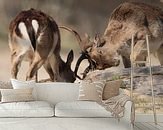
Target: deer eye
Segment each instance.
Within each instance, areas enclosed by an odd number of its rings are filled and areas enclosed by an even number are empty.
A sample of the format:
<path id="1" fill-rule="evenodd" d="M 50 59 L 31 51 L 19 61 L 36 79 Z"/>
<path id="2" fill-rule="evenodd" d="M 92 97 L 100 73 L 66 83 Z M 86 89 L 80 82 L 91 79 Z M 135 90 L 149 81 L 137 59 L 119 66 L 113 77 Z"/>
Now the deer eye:
<path id="1" fill-rule="evenodd" d="M 97 50 L 97 51 L 101 56 L 103 52 L 101 50 Z"/>

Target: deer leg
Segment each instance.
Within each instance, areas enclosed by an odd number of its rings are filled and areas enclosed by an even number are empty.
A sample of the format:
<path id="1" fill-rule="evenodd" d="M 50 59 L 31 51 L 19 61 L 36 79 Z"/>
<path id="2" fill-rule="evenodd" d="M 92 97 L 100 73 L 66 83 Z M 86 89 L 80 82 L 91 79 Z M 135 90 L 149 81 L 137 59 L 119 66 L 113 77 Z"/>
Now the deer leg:
<path id="1" fill-rule="evenodd" d="M 54 81 L 54 75 L 53 71 L 49 62 L 49 60 L 48 60 L 43 64 L 45 65 L 43 65 L 47 73 L 49 74 L 51 81 Z"/>
<path id="2" fill-rule="evenodd" d="M 11 70 L 11 74 L 12 78 L 17 79 L 17 75 L 20 67 L 23 56 L 24 55 L 16 56 L 15 57 L 16 53 L 12 55 L 11 56 L 11 61 L 12 65 Z"/>
<path id="3" fill-rule="evenodd" d="M 59 63 L 57 61 L 57 57 L 53 54 L 49 59 L 49 63 L 53 72 L 53 81 L 60 81 L 61 77 L 60 79 L 59 68 Z"/>
<path id="4" fill-rule="evenodd" d="M 35 59 L 31 62 L 33 63 L 31 64 L 29 69 L 27 73 L 26 80 L 31 80 L 36 73 L 39 68 L 44 64 L 45 60 L 46 59 L 41 58 L 37 52 L 36 51 L 34 58 Z"/>
<path id="5" fill-rule="evenodd" d="M 122 60 L 125 68 L 130 68 L 131 66 L 130 58 L 128 58 L 124 56 L 122 56 Z"/>
<path id="6" fill-rule="evenodd" d="M 35 78 L 34 78 L 37 83 L 38 81 L 38 71 L 36 71 Z M 29 65 L 30 67 L 32 64 L 32 60 L 30 60 Z"/>
<path id="7" fill-rule="evenodd" d="M 133 58 L 132 58 L 130 54 L 130 56 L 131 62 L 132 60 L 135 61 L 145 61 L 147 56 L 147 51 L 142 49 L 147 49 L 146 45 L 145 41 L 146 42 L 145 40 L 140 40 L 138 41 L 137 41 L 134 47 L 134 51 Z M 137 66 L 145 66 L 145 63 L 142 63 Z"/>
<path id="8" fill-rule="evenodd" d="M 161 65 L 163 65 L 163 45 L 161 45 L 161 46 L 157 51 L 157 57 Z"/>

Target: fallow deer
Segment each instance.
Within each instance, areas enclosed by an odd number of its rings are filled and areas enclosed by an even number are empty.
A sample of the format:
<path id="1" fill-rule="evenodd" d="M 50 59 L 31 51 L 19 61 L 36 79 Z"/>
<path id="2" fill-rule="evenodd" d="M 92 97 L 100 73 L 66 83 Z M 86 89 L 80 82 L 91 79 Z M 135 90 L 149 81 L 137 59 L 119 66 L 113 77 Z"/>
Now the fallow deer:
<path id="1" fill-rule="evenodd" d="M 29 69 L 26 76 L 26 80 L 29 80 L 33 78 L 36 73 L 37 70 L 43 65 L 46 70 L 50 76 L 51 80 L 53 81 L 57 81 L 74 82 L 76 78 L 74 73 L 71 69 L 71 64 L 73 60 L 73 51 L 70 51 L 66 62 L 63 61 L 60 56 L 60 33 L 57 25 L 53 18 L 42 12 L 34 9 L 30 9 L 30 10 L 23 11 L 18 14 L 11 22 L 9 28 L 9 45 L 11 52 L 11 56 L 12 68 L 11 70 L 12 78 L 17 78 L 18 71 L 22 61 L 23 60 L 29 61 L 30 65 L 29 64 Z"/>
<path id="2" fill-rule="evenodd" d="M 121 55 L 123 60 L 124 66 L 125 68 L 130 67 L 131 42 L 131 39 L 133 35 L 134 37 L 134 42 L 135 40 L 134 47 L 134 59 L 132 60 L 145 60 L 147 56 L 147 55 L 146 51 L 141 51 L 146 48 L 146 35 L 149 35 L 149 45 L 151 54 L 156 52 L 161 65 L 163 65 L 163 11 L 160 9 L 156 7 L 142 3 L 127 2 L 120 5 L 112 12 L 108 25 L 102 38 L 97 37 L 95 41 L 92 45 L 89 50 L 85 50 L 86 54 L 90 57 L 90 59 L 94 61 L 96 65 L 96 69 L 103 69 L 118 65 L 120 59 L 118 55 Z M 81 63 L 81 59 L 79 58 L 79 59 Z M 78 67 L 80 63 L 76 66 Z"/>

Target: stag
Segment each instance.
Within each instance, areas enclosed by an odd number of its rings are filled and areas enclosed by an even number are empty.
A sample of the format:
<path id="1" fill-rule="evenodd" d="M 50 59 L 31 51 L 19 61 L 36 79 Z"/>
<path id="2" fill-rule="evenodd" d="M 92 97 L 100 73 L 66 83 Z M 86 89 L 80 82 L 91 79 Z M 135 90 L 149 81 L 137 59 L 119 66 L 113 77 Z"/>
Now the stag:
<path id="1" fill-rule="evenodd" d="M 150 43 L 149 42 L 150 52 L 153 53 L 157 53 L 157 57 L 159 60 L 161 65 L 163 65 L 163 12 L 162 10 L 156 7 L 142 3 L 127 2 L 118 6 L 112 13 L 110 17 L 108 25 L 101 39 L 98 35 L 98 37 L 96 37 L 94 42 L 90 47 L 82 52 L 86 52 L 87 53 L 80 55 L 88 55 L 89 58 L 95 63 L 96 69 L 103 69 L 119 65 L 120 57 L 118 56 L 122 56 L 124 67 L 127 68 L 131 66 L 130 60 L 131 48 L 131 39 L 133 35 L 134 37 L 134 49 L 135 51 L 133 60 L 139 60 L 141 61 L 146 60 L 147 56 L 147 52 L 142 50 L 146 48 L 146 34 L 147 36 L 148 34 Z M 77 69 L 82 61 L 79 57 L 78 63 L 76 67 Z"/>
<path id="2" fill-rule="evenodd" d="M 11 72 L 12 78 L 17 78 L 17 75 L 22 61 L 24 60 L 29 62 L 29 69 L 26 76 L 26 80 L 29 80 L 33 78 L 37 71 L 43 65 L 45 69 L 49 75 L 52 81 L 57 81 L 74 82 L 76 78 L 75 74 L 74 73 L 71 69 L 71 64 L 73 60 L 74 57 L 72 49 L 68 54 L 67 61 L 65 62 L 61 59 L 60 52 L 61 47 L 60 46 L 60 33 L 57 25 L 53 18 L 42 12 L 34 9 L 30 9 L 30 10 L 23 11 L 18 14 L 11 22 L 9 28 L 9 45 L 11 52 L 11 57 L 12 67 Z"/>

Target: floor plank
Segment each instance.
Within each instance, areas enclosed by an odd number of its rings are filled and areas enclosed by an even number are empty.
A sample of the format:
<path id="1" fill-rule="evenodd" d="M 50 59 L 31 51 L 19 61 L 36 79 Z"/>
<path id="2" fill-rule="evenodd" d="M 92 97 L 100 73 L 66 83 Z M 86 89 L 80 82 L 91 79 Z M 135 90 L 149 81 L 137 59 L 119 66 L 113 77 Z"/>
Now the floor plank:
<path id="1" fill-rule="evenodd" d="M 154 125 L 156 124 L 152 122 L 136 122 L 135 125 L 134 130 L 163 130 L 163 123 L 158 123 L 158 125 Z"/>
<path id="2" fill-rule="evenodd" d="M 163 123 L 159 123 L 160 126 L 163 127 Z"/>
<path id="3" fill-rule="evenodd" d="M 156 123 L 149 123 L 151 124 L 160 130 L 163 130 L 163 123 L 159 123 L 156 125 L 154 124 Z M 162 124 L 162 126 L 160 125 Z"/>
<path id="4" fill-rule="evenodd" d="M 143 123 L 145 126 L 152 130 L 160 130 L 157 126 L 157 125 L 150 123 L 146 122 L 148 123 Z"/>
<path id="5" fill-rule="evenodd" d="M 138 122 L 134 125 L 137 125 L 135 126 L 141 130 L 148 130 L 150 129 L 142 124 L 143 123 Z"/>
<path id="6" fill-rule="evenodd" d="M 142 130 L 139 128 L 135 125 L 133 130 Z"/>

